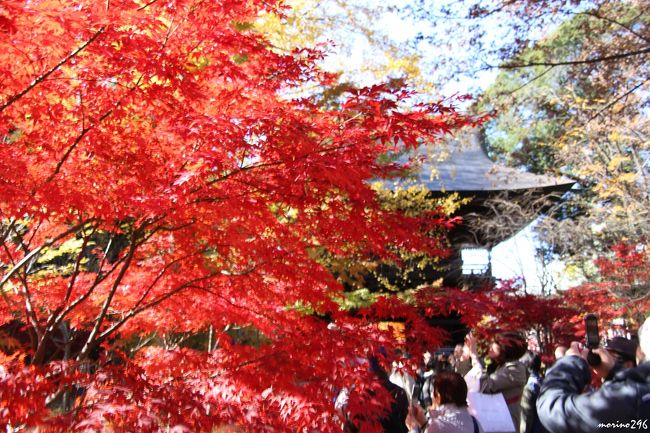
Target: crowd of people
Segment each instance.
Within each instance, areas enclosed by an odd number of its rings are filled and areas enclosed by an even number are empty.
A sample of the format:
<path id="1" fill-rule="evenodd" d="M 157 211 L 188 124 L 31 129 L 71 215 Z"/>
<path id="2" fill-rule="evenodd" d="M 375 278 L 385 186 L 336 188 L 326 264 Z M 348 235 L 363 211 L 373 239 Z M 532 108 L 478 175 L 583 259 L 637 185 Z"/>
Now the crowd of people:
<path id="1" fill-rule="evenodd" d="M 481 424 L 481 413 L 471 407 L 472 393 L 501 395 L 512 423 L 510 431 L 517 433 L 572 433 L 650 431 L 650 318 L 640 327 L 637 338 L 615 337 L 606 341 L 604 347 L 588 349 L 581 343 L 575 341 L 568 347 L 558 346 L 551 366 L 545 366 L 539 353 L 529 351 L 526 340 L 520 334 L 512 332 L 498 333 L 483 356 L 479 354 L 475 337 L 470 333 L 466 336 L 464 345 L 457 345 L 451 354 L 425 354 L 422 366 L 414 377 L 397 368 L 383 377 L 395 400 L 389 414 L 382 424 L 385 433 L 482 433 L 486 431 Z"/>

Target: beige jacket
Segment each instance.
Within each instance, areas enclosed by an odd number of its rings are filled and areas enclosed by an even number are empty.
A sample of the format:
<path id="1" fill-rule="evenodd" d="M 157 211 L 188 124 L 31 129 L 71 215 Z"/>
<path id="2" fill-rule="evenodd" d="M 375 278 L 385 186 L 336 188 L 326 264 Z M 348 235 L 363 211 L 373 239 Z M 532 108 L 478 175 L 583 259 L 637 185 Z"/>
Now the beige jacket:
<path id="1" fill-rule="evenodd" d="M 506 363 L 490 374 L 484 373 L 480 379 L 480 392 L 488 394 L 493 394 L 502 393 L 507 404 L 516 430 L 518 433 L 520 422 L 520 405 L 524 387 L 527 382 L 527 369 L 520 361 L 512 361 Z"/>

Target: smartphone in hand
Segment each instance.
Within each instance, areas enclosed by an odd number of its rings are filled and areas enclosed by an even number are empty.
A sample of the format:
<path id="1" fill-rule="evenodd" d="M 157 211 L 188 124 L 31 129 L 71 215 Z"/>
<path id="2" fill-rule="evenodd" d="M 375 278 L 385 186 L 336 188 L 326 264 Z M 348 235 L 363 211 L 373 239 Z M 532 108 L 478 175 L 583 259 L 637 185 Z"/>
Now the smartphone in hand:
<path id="1" fill-rule="evenodd" d="M 600 356 L 592 351 L 600 346 L 600 339 L 598 325 L 598 317 L 594 314 L 591 313 L 584 316 L 586 334 L 585 332 L 585 344 L 589 351 L 587 355 L 587 363 L 592 366 L 598 366 L 602 363 Z"/>

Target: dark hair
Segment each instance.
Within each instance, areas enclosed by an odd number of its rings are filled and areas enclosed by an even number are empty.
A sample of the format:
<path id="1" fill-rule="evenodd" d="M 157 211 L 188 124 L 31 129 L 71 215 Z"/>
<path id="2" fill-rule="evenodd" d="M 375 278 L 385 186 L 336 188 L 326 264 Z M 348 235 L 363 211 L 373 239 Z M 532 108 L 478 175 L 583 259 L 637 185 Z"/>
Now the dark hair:
<path id="1" fill-rule="evenodd" d="M 450 371 L 442 371 L 434 378 L 434 393 L 438 395 L 440 399 L 440 404 L 452 403 L 459 407 L 467 407 L 467 396 L 468 390 L 466 382 L 460 374 Z"/>
<path id="2" fill-rule="evenodd" d="M 495 342 L 500 346 L 504 362 L 514 361 L 522 357 L 527 352 L 527 343 L 524 337 L 520 334 L 516 332 L 505 332 L 498 334 L 495 338 Z"/>
<path id="3" fill-rule="evenodd" d="M 606 340 L 605 350 L 606 349 L 617 359 L 622 362 L 631 362 L 636 366 L 636 352 L 638 343 L 632 340 L 619 336 Z"/>
<path id="4" fill-rule="evenodd" d="M 380 364 L 379 360 L 374 355 L 370 355 L 368 358 L 369 367 L 369 371 L 375 374 L 375 375 L 380 381 L 385 382 L 389 381 L 389 375 Z"/>

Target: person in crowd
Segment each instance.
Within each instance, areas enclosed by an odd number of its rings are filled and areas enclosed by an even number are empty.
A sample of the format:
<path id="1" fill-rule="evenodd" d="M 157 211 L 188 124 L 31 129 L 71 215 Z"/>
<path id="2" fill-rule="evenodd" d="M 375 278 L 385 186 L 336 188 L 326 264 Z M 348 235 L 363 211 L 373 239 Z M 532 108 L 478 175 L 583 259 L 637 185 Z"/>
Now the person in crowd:
<path id="1" fill-rule="evenodd" d="M 527 366 L 529 376 L 522 395 L 521 406 L 521 420 L 519 429 L 520 433 L 548 433 L 540 422 L 537 414 L 536 405 L 536 401 L 540 391 L 542 380 L 541 370 L 542 364 L 542 360 L 539 354 L 534 352 L 528 352 L 522 359 L 522 363 Z"/>
<path id="2" fill-rule="evenodd" d="M 402 361 L 393 361 L 392 368 L 389 377 L 390 382 L 402 388 L 406 392 L 409 399 L 413 398 L 414 392 L 417 392 L 417 378 L 415 378 L 410 374 L 407 371 Z"/>
<path id="3" fill-rule="evenodd" d="M 383 387 L 388 391 L 392 398 L 391 406 L 387 414 L 380 419 L 380 422 L 384 433 L 407 433 L 407 429 L 405 428 L 404 421 L 408 413 L 409 407 L 409 402 L 406 391 L 404 389 L 390 381 L 388 373 L 383 369 L 375 357 L 370 357 L 369 360 L 370 369 L 376 376 Z"/>
<path id="4" fill-rule="evenodd" d="M 511 416 L 516 433 L 519 433 L 521 401 L 524 387 L 527 381 L 527 369 L 519 360 L 526 352 L 527 348 L 526 340 L 517 332 L 504 332 L 497 335 L 491 344 L 488 354 L 491 366 L 489 370 L 485 368 L 479 379 L 479 391 L 488 394 L 502 393 Z M 478 364 L 480 361 L 477 350 L 477 343 L 471 332 L 466 339 L 469 348 L 473 363 Z"/>
<path id="5" fill-rule="evenodd" d="M 467 386 L 462 376 L 455 372 L 449 371 L 442 371 L 434 377 L 433 407 L 429 412 L 429 419 L 427 420 L 423 410 L 417 406 L 412 406 L 406 419 L 406 425 L 411 433 L 484 433 L 480 423 L 467 410 Z"/>
<path id="6" fill-rule="evenodd" d="M 567 350 L 567 347 L 563 345 L 558 345 L 560 346 L 557 346 L 554 352 L 554 356 L 556 361 L 562 358 L 565 354 Z"/>
<path id="7" fill-rule="evenodd" d="M 616 336 L 606 341 L 605 349 L 616 359 L 615 370 L 617 366 L 623 369 L 636 367 L 636 353 L 638 344 L 634 341 L 621 336 Z"/>
<path id="8" fill-rule="evenodd" d="M 437 356 L 437 361 L 436 372 L 448 371 L 452 369 L 449 359 L 449 355 L 443 352 L 444 353 L 439 353 Z"/>
<path id="9" fill-rule="evenodd" d="M 459 344 L 458 344 L 454 347 L 453 351 L 449 357 L 449 362 L 452 369 L 452 370 L 455 369 L 456 364 L 459 362 L 462 355 L 462 351 L 463 345 Z"/>
<path id="10" fill-rule="evenodd" d="M 422 408 L 427 409 L 432 405 L 432 399 L 433 379 L 436 373 L 435 368 L 435 361 L 430 352 L 426 352 L 423 356 L 423 365 L 416 377 L 416 384 L 414 390 L 412 399 L 416 400 Z"/>
<path id="11" fill-rule="evenodd" d="M 380 364 L 378 360 L 375 356 L 371 356 L 366 359 L 358 359 L 356 362 L 361 365 L 367 364 L 369 372 L 373 374 L 381 386 L 389 393 L 391 398 L 390 405 L 387 412 L 378 420 L 382 427 L 382 433 L 407 433 L 407 429 L 404 422 L 409 410 L 409 402 L 406 391 L 399 386 L 391 382 L 388 374 Z M 349 413 L 348 406 L 354 386 L 348 388 L 343 388 L 338 394 L 335 400 L 334 405 L 342 424 L 342 431 L 349 433 L 359 433 L 361 420 Z"/>
<path id="12" fill-rule="evenodd" d="M 601 348 L 592 350 L 602 358 L 600 364 L 590 368 L 586 361 L 588 352 L 577 342 L 573 342 L 565 357 L 559 360 L 546 374 L 536 405 L 540 421 L 549 432 L 556 433 L 630 432 L 649 428 L 650 418 L 650 323 L 649 316 L 639 330 L 639 347 L 637 351 L 638 367 L 623 369 L 617 373 L 597 390 L 583 393 L 586 386 L 591 382 L 592 372 L 600 378 L 606 378 L 617 361 L 608 350 Z"/>
<path id="13" fill-rule="evenodd" d="M 454 349 L 452 356 L 450 357 L 450 361 L 451 367 L 453 371 L 458 373 L 462 376 L 465 376 L 471 369 L 471 358 L 469 352 L 469 348 L 465 345 L 457 344 Z"/>

